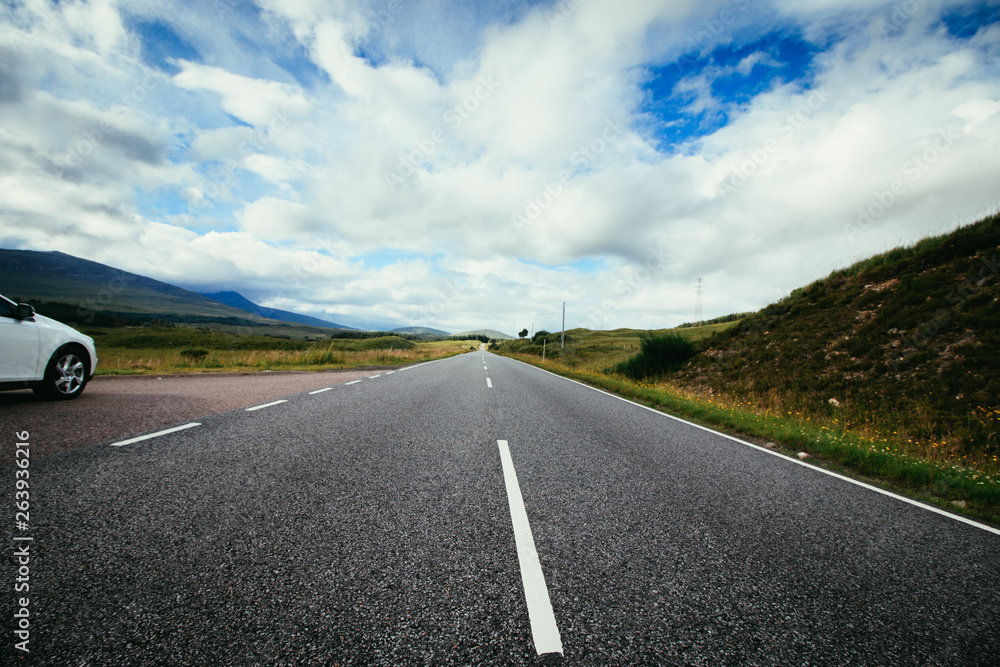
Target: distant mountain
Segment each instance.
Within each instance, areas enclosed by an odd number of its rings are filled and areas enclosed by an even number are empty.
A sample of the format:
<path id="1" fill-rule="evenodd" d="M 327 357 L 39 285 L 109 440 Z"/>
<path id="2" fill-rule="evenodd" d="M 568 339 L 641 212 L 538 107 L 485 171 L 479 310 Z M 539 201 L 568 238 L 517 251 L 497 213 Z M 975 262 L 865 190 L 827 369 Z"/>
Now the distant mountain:
<path id="1" fill-rule="evenodd" d="M 474 330 L 453 334 L 454 337 L 467 336 L 486 336 L 492 339 L 503 340 L 513 339 L 514 337 L 496 330 L 484 329 Z"/>
<path id="2" fill-rule="evenodd" d="M 9 298 L 21 300 L 39 306 L 39 312 L 74 326 L 112 326 L 121 321 L 144 321 L 159 320 L 167 322 L 206 325 L 238 331 L 250 327 L 262 333 L 274 333 L 279 335 L 314 336 L 323 335 L 320 329 L 271 319 L 170 284 L 63 253 L 0 249 L 0 292 Z"/>
<path id="3" fill-rule="evenodd" d="M 353 328 L 318 318 L 287 311 L 260 306 L 234 291 L 224 291 L 202 295 L 206 297 L 249 312 L 258 316 L 276 320 L 326 328 L 341 329 L 353 329 Z"/>
<path id="4" fill-rule="evenodd" d="M 404 327 L 391 330 L 391 333 L 406 333 L 424 336 L 450 336 L 449 332 L 427 327 Z"/>
<path id="5" fill-rule="evenodd" d="M 203 296 L 166 283 L 59 252 L 44 252 L 0 249 L 0 291 L 9 297 L 28 300 L 58 302 L 77 306 L 82 315 L 88 310 L 128 315 L 179 315 L 197 317 L 246 318 L 247 313 Z"/>

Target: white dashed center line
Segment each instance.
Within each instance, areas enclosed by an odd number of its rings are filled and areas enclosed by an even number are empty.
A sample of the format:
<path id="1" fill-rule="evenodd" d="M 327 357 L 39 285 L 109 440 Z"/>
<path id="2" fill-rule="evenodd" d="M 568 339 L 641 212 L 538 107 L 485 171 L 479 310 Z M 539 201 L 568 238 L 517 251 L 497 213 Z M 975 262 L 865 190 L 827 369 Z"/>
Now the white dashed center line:
<path id="1" fill-rule="evenodd" d="M 328 387 L 324 388 L 309 392 L 309 395 L 313 395 L 321 393 L 328 391 L 329 391 L 334 388 L 332 387 Z"/>
<path id="2" fill-rule="evenodd" d="M 175 427 L 149 434 L 110 444 L 113 447 L 119 447 L 150 439 L 164 435 L 195 427 L 200 426 L 200 423 L 191 423 L 184 425 Z"/>
<path id="3" fill-rule="evenodd" d="M 547 588 L 534 542 L 508 445 L 507 440 L 498 440 L 502 466 L 518 556 L 533 640 L 538 655 L 563 652 L 560 635 L 554 616 Z"/>
<path id="4" fill-rule="evenodd" d="M 493 386 L 490 378 L 486 378 L 486 380 L 488 388 L 492 388 Z"/>
<path id="5" fill-rule="evenodd" d="M 252 407 L 246 408 L 246 411 L 254 411 L 277 405 L 287 402 L 288 401 L 283 399 Z"/>
<path id="6" fill-rule="evenodd" d="M 357 380 L 356 380 L 348 382 L 345 383 L 345 386 L 350 385 L 356 384 L 361 382 L 363 381 L 359 379 Z"/>

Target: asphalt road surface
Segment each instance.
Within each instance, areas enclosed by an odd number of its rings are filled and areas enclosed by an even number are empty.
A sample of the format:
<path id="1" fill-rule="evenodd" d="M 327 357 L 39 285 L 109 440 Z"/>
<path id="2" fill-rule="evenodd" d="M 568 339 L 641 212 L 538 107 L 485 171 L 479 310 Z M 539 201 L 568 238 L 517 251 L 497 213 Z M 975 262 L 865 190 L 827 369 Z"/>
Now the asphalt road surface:
<path id="1" fill-rule="evenodd" d="M 15 519 L 16 466 L 0 469 L 8 519 L 2 563 L 3 664 L 98 665 L 428 665 L 432 664 L 703 665 L 997 665 L 1000 658 L 1000 534 L 865 488 L 508 359 L 478 352 L 339 385 L 254 410 L 240 408 L 176 425 L 188 427 L 132 443 L 104 442 L 30 461 L 30 518 Z M 17 435 L 4 433 L 4 447 L 16 447 Z"/>
<path id="2" fill-rule="evenodd" d="M 180 421 L 280 398 L 287 395 L 354 380 L 374 374 L 365 370 L 352 369 L 318 372 L 211 373 L 157 376 L 97 376 L 89 383 L 81 396 L 74 400 L 53 402 L 40 399 L 29 390 L 0 392 L 0 434 L 27 430 L 32 437 L 31 457 L 36 458 L 114 438 L 124 439 L 128 436 L 169 426 Z M 0 466 L 15 464 L 14 449 L 6 443 L 0 449 Z"/>

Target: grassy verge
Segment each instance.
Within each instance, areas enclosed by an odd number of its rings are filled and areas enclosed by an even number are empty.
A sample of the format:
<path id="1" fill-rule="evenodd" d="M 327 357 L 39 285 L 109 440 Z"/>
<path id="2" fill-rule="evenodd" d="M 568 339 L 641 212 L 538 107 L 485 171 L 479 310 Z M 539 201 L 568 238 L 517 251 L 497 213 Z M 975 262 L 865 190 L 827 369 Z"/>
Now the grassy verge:
<path id="1" fill-rule="evenodd" d="M 813 462 L 892 489 L 907 495 L 1000 526 L 1000 472 L 995 464 L 972 467 L 955 461 L 927 460 L 909 453 L 904 443 L 889 437 L 856 432 L 835 423 L 824 424 L 815 422 L 811 417 L 775 414 L 745 401 L 728 400 L 723 397 L 698 396 L 666 383 L 652 383 L 630 380 L 622 376 L 591 370 L 579 370 L 558 362 L 541 363 L 535 355 L 505 352 L 499 349 L 500 353 L 698 423 L 754 441 L 772 442 L 788 453 L 807 452 Z"/>
<path id="2" fill-rule="evenodd" d="M 363 340 L 341 339 L 317 341 L 294 341 L 267 337 L 184 330 L 140 328 L 136 330 L 107 330 L 86 332 L 95 337 L 99 359 L 97 375 L 177 374 L 215 372 L 294 371 L 315 371 L 374 366 L 398 366 L 453 356 L 479 347 L 479 341 L 456 341 L 416 342 L 391 336 Z"/>

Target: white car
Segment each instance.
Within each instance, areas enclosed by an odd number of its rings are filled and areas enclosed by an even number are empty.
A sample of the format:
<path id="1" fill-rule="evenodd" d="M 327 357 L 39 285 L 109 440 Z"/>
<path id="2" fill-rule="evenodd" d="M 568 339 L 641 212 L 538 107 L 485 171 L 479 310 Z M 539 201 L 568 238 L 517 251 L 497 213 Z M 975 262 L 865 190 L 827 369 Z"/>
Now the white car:
<path id="1" fill-rule="evenodd" d="M 98 361 L 93 339 L 64 324 L 36 313 L 29 304 L 17 304 L 0 294 L 0 390 L 32 388 L 36 394 L 56 400 L 72 399 L 80 395 L 93 375 Z"/>

